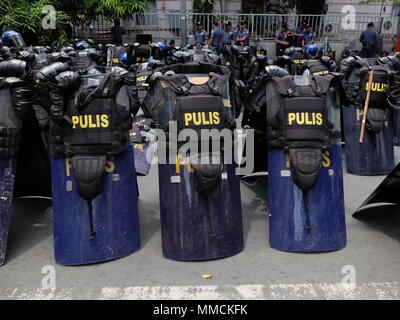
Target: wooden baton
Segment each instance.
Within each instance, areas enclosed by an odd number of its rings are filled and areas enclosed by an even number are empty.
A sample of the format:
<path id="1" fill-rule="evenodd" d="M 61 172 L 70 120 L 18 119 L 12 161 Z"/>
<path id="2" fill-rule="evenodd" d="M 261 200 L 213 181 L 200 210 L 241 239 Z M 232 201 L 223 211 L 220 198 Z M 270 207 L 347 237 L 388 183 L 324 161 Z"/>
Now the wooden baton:
<path id="1" fill-rule="evenodd" d="M 372 87 L 373 75 L 374 70 L 370 70 L 369 73 L 368 86 L 366 98 L 365 102 L 364 107 L 363 117 L 361 127 L 359 141 L 360 144 L 362 144 L 364 139 L 365 131 L 367 116 L 369 105 L 370 96 Z"/>

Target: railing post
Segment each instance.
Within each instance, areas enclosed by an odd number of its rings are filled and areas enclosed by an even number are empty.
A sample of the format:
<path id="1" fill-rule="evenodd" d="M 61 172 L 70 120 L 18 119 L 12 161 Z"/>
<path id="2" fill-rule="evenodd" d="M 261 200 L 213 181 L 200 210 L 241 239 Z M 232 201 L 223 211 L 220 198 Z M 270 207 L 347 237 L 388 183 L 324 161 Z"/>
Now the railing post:
<path id="1" fill-rule="evenodd" d="M 254 27 L 255 23 L 254 14 L 251 15 L 252 23 L 250 24 L 252 24 L 250 36 L 254 39 L 255 38 Z M 248 21 L 247 23 L 249 23 Z"/>
<path id="2" fill-rule="evenodd" d="M 187 16 L 185 12 L 183 15 L 182 13 L 180 17 L 181 19 L 181 47 L 185 46 L 187 41 Z"/>
<path id="3" fill-rule="evenodd" d="M 186 5 L 186 0 L 181 0 L 181 17 L 180 15 L 181 21 L 181 47 L 185 46 L 187 41 L 187 24 Z"/>

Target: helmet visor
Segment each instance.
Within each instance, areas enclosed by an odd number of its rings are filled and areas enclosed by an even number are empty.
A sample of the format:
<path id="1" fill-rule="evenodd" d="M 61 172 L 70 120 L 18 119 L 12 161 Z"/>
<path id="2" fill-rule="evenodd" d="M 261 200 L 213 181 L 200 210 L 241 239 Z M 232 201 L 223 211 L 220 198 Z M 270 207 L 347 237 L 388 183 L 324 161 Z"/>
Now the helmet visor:
<path id="1" fill-rule="evenodd" d="M 15 33 L 8 35 L 8 37 L 9 41 L 13 44 L 11 45 L 15 47 L 19 47 L 21 48 L 26 46 L 26 45 L 22 37 L 19 33 Z"/>

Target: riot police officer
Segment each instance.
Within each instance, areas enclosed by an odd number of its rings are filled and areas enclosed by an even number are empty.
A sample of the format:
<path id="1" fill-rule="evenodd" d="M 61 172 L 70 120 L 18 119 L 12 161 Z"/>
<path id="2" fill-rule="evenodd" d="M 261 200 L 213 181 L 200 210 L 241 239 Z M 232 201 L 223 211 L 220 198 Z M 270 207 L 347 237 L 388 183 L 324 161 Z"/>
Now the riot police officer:
<path id="1" fill-rule="evenodd" d="M 171 39 L 168 44 L 168 50 L 172 53 L 176 52 L 175 41 L 174 39 Z"/>
<path id="2" fill-rule="evenodd" d="M 294 37 L 293 45 L 296 47 L 302 47 L 302 43 L 306 30 L 305 32 L 306 23 L 303 21 L 302 21 L 292 34 Z"/>
<path id="3" fill-rule="evenodd" d="M 249 46 L 249 38 L 250 34 L 248 28 L 247 30 L 247 25 L 246 21 L 242 20 L 240 23 L 240 25 L 239 29 L 237 33 L 236 42 L 237 45 L 248 46 Z"/>
<path id="4" fill-rule="evenodd" d="M 359 39 L 362 44 L 362 50 L 361 54 L 363 58 L 372 58 L 374 53 L 374 50 L 376 46 L 377 42 L 377 34 L 375 30 L 374 29 L 374 25 L 371 21 L 367 26 L 367 30 L 363 31 L 361 34 Z"/>
<path id="5" fill-rule="evenodd" d="M 232 24 L 230 21 L 226 21 L 228 22 L 225 22 L 225 28 L 223 32 L 223 44 L 226 45 L 230 45 L 234 44 L 234 40 L 235 40 L 234 32 L 232 29 Z"/>
<path id="6" fill-rule="evenodd" d="M 276 56 L 282 56 L 286 48 L 288 47 L 289 43 L 287 39 L 287 35 L 286 34 L 288 30 L 288 27 L 286 23 L 282 23 L 282 24 L 279 30 L 276 32 L 274 40 L 276 43 Z"/>
<path id="7" fill-rule="evenodd" d="M 310 24 L 307 24 L 305 27 L 305 31 L 303 39 L 303 47 L 306 47 L 315 41 L 316 35 L 312 30 L 312 28 Z"/>
<path id="8" fill-rule="evenodd" d="M 219 24 L 218 22 L 214 22 L 213 25 L 213 29 L 211 33 L 210 39 L 210 43 L 212 47 L 218 50 L 222 47 L 221 46 L 223 39 L 223 31 L 219 28 Z"/>
<path id="9" fill-rule="evenodd" d="M 208 39 L 208 34 L 204 29 L 203 23 L 199 21 L 197 24 L 197 29 L 194 35 L 194 41 L 193 39 L 194 45 L 205 45 Z"/>

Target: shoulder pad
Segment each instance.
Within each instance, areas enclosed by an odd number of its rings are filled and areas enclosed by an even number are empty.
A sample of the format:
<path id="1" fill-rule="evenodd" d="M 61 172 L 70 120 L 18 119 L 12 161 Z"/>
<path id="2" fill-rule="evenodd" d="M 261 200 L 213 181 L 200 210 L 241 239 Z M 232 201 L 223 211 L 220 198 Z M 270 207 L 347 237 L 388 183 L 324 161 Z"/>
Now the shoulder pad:
<path id="1" fill-rule="evenodd" d="M 65 72 L 62 72 L 55 77 L 55 79 L 58 83 L 60 85 L 63 87 L 68 87 L 79 83 L 79 81 L 80 77 L 78 72 L 67 71 L 63 71 Z"/>
<path id="2" fill-rule="evenodd" d="M 266 66 L 265 69 L 266 74 L 271 77 L 280 77 L 289 75 L 289 72 L 286 70 L 282 68 L 275 65 L 271 65 L 273 66 Z"/>
<path id="3" fill-rule="evenodd" d="M 21 60 L 13 59 L 12 60 L 0 62 L 0 76 L 3 77 L 21 77 L 25 74 L 27 66 L 26 62 Z"/>
<path id="4" fill-rule="evenodd" d="M 157 72 L 154 72 L 151 76 L 147 78 L 146 82 L 149 83 L 150 86 L 152 86 L 158 78 L 163 76 L 163 74 L 159 71 L 155 71 Z"/>
<path id="5" fill-rule="evenodd" d="M 120 67 L 112 67 L 111 70 L 112 75 L 116 77 L 120 77 L 128 73 L 129 72 L 125 69 Z"/>
<path id="6" fill-rule="evenodd" d="M 288 47 L 290 48 L 286 48 L 284 52 L 285 52 L 285 55 L 289 56 L 293 55 L 294 51 L 295 53 L 295 48 L 293 47 Z"/>
<path id="7" fill-rule="evenodd" d="M 47 66 L 46 66 L 40 69 L 36 76 L 39 80 L 44 81 L 48 81 L 52 79 L 60 73 L 64 71 L 67 71 L 68 67 L 67 64 L 61 63 L 62 62 L 57 62 Z"/>
<path id="8" fill-rule="evenodd" d="M 357 63 L 355 57 L 351 56 L 348 57 L 344 59 L 340 62 L 341 65 L 352 66 L 356 64 Z"/>

